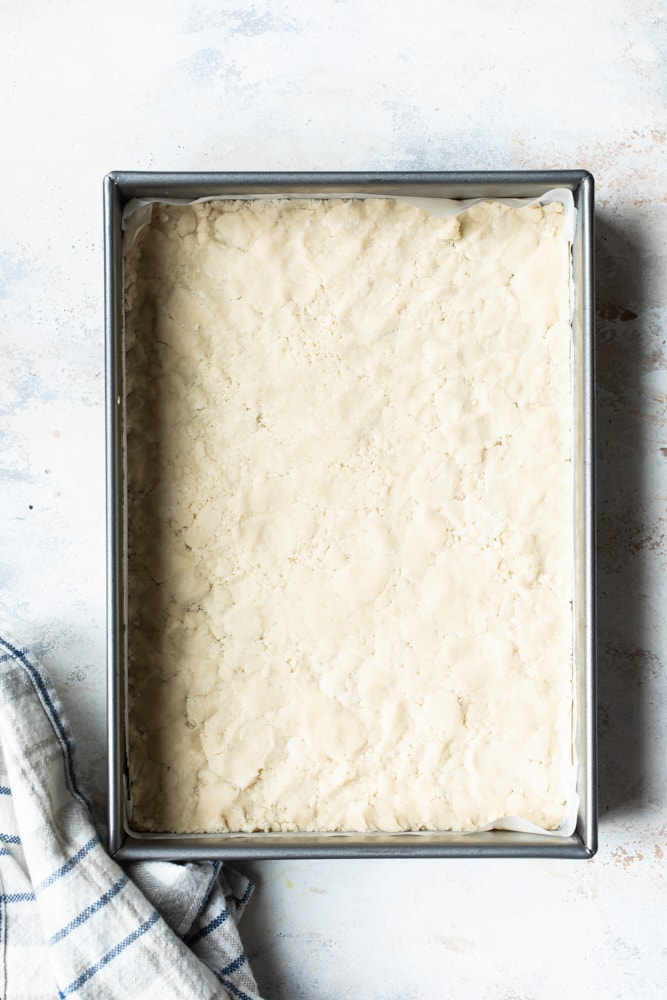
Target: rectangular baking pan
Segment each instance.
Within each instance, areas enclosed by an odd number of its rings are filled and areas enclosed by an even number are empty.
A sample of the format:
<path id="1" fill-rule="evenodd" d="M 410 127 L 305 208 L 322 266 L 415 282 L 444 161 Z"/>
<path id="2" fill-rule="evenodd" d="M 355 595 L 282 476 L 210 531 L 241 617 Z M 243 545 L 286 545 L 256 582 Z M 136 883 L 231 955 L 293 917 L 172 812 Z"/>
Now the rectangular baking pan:
<path id="1" fill-rule="evenodd" d="M 108 847 L 119 860 L 166 860 L 354 857 L 503 857 L 590 858 L 597 849 L 596 758 L 594 379 L 594 181 L 585 170 L 559 171 L 346 173 L 194 173 L 112 172 L 104 179 L 106 366 L 108 766 Z M 128 772 L 126 756 L 126 646 L 125 623 L 126 593 L 126 504 L 123 447 L 123 251 L 122 212 L 131 198 L 184 199 L 259 195 L 342 196 L 358 194 L 455 198 L 535 198 L 558 186 L 573 192 L 577 218 L 573 254 L 575 296 L 574 335 L 576 569 L 574 627 L 575 746 L 579 803 L 576 827 L 571 836 L 529 834 L 497 830 L 476 833 L 426 832 L 398 834 L 265 834 L 158 835 L 135 832 L 128 821 Z"/>

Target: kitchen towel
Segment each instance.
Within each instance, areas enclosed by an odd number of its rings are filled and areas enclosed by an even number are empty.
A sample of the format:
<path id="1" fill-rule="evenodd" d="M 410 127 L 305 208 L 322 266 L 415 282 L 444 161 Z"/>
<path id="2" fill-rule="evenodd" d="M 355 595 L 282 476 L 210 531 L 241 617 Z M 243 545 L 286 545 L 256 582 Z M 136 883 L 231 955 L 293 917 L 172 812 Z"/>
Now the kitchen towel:
<path id="1" fill-rule="evenodd" d="M 55 689 L 43 668 L 25 649 L 0 636 L 0 1000 L 54 1000 L 58 998 L 197 1000 L 228 998 L 235 1000 L 260 1000 L 236 927 L 252 890 L 251 882 L 215 862 L 184 864 L 157 861 L 118 865 L 106 852 L 94 826 L 91 811 L 76 779 L 74 742 Z"/>

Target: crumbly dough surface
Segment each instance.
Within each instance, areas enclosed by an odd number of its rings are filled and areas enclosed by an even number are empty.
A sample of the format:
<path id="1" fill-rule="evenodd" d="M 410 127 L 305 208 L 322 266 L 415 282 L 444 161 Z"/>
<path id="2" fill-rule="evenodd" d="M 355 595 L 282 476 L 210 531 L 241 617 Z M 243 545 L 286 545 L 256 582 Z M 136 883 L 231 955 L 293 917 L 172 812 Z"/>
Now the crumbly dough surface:
<path id="1" fill-rule="evenodd" d="M 472 830 L 509 815 L 555 829 L 563 817 L 572 725 L 572 508 L 569 257 L 561 204 L 515 208 L 483 202 L 448 220 L 389 199 L 273 200 L 155 206 L 127 258 L 126 281 L 130 769 L 134 827 L 159 831 L 327 831 Z"/>

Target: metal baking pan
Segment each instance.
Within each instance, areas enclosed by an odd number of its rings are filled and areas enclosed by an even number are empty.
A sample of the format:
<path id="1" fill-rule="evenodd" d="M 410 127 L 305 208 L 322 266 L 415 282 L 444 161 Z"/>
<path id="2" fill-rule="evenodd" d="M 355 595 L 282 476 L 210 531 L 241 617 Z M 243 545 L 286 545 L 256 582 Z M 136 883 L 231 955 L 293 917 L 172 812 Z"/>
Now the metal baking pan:
<path id="1" fill-rule="evenodd" d="M 108 843 L 111 854 L 122 860 L 163 858 L 172 860 L 355 857 L 505 857 L 590 858 L 597 850 L 595 624 L 594 327 L 594 268 L 593 263 L 594 181 L 584 169 L 567 171 L 343 173 L 193 173 L 113 172 L 104 181 L 105 237 L 107 539 L 108 793 Z M 575 746 L 579 803 L 575 831 L 569 836 L 531 834 L 496 830 L 475 833 L 427 832 L 396 834 L 266 834 L 156 835 L 133 831 L 128 820 L 128 775 L 126 755 L 125 698 L 126 516 L 123 447 L 123 254 L 122 211 L 131 198 L 184 199 L 265 195 L 338 196 L 362 194 L 440 197 L 454 199 L 485 198 L 535 198 L 556 187 L 572 191 L 577 217 L 573 254 L 575 297 L 574 327 L 575 485 L 576 546 L 574 646 L 575 678 Z"/>

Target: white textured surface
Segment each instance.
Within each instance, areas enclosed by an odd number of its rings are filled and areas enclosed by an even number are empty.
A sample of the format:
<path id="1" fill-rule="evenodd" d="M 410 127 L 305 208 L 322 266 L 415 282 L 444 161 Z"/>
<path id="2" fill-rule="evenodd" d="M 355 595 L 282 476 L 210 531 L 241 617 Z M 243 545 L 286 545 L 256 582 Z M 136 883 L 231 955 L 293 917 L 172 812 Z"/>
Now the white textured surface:
<path id="1" fill-rule="evenodd" d="M 547 829 L 565 828 L 572 758 L 572 474 L 569 248 L 563 206 L 477 204 L 453 219 L 385 198 L 352 200 L 265 200 L 162 207 L 138 235 L 126 267 L 130 773 L 135 828 L 178 831 L 479 829 L 514 816 Z"/>
<path id="2" fill-rule="evenodd" d="M 148 0 L 103 4 L 4 1 L 0 87 L 0 609 L 52 672 L 79 737 L 85 779 L 98 803 L 104 798 L 104 511 L 101 179 L 109 169 L 327 169 L 588 167 L 596 175 L 598 198 L 599 637 L 601 848 L 593 862 L 323 862 L 249 865 L 260 886 L 244 924 L 258 977 L 268 1000 L 330 1000 L 343 996 L 385 999 L 549 1000 L 562 995 L 654 998 L 664 996 L 667 817 L 666 547 L 667 441 L 666 261 L 667 13 L 664 2 L 567 0 L 563 3 L 420 2 L 164 3 Z"/>

